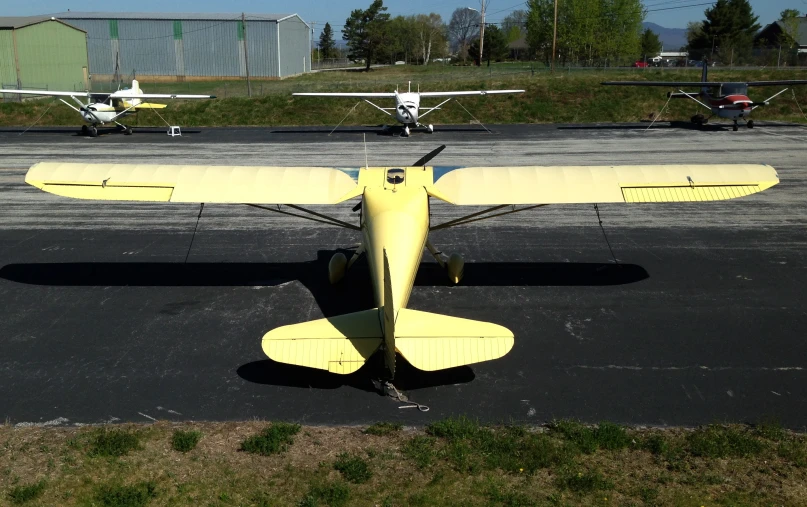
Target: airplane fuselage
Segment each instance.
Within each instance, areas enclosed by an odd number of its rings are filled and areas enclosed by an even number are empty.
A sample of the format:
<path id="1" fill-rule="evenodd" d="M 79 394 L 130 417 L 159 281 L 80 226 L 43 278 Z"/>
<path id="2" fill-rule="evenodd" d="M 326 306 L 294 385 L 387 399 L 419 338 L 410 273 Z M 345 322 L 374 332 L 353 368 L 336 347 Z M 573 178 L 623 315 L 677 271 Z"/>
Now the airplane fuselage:
<path id="1" fill-rule="evenodd" d="M 133 109 L 129 111 L 123 112 L 125 108 L 118 109 L 106 103 L 94 103 L 81 108 L 81 114 L 84 122 L 93 125 L 109 123 L 121 118 L 134 114 L 135 110 Z"/>
<path id="2" fill-rule="evenodd" d="M 429 197 L 422 183 L 433 176 L 431 170 L 419 168 L 387 168 L 367 174 L 375 184 L 366 187 L 363 194 L 361 228 L 375 295 L 376 306 L 384 307 L 384 252 L 386 252 L 389 263 L 392 300 L 395 308 L 405 308 L 412 290 L 416 273 L 422 257 L 429 230 Z"/>
<path id="3" fill-rule="evenodd" d="M 418 124 L 420 97 L 419 93 L 412 92 L 400 93 L 395 93 L 395 116 L 396 120 L 406 126 L 413 127 L 417 126 Z"/>

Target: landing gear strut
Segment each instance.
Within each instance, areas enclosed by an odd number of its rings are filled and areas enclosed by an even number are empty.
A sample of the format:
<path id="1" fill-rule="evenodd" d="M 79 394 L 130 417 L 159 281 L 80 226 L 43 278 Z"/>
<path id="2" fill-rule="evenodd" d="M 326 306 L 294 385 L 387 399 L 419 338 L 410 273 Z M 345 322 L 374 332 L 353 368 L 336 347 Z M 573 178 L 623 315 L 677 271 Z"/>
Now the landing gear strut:
<path id="1" fill-rule="evenodd" d="M 429 239 L 426 242 L 426 247 L 436 260 L 440 266 L 446 269 L 449 278 L 453 283 L 458 284 L 461 280 L 464 274 L 464 259 L 458 254 L 454 253 L 446 259 L 444 254 L 436 249 L 431 243 Z"/>
<path id="2" fill-rule="evenodd" d="M 409 137 L 410 135 L 410 130 L 409 126 L 405 126 L 403 130 L 403 132 L 402 136 L 405 137 Z"/>

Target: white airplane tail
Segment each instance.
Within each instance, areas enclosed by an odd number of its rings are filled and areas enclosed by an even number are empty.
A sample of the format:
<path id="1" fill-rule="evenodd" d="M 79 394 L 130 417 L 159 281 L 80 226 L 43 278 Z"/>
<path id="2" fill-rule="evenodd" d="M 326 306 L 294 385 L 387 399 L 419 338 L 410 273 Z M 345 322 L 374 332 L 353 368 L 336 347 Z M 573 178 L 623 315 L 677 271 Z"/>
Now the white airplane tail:
<path id="1" fill-rule="evenodd" d="M 142 95 L 143 91 L 140 89 L 138 80 L 134 79 L 132 81 L 132 85 L 131 90 L 133 94 L 138 95 Z M 138 105 L 143 101 L 140 99 L 131 99 L 129 102 L 133 105 Z"/>

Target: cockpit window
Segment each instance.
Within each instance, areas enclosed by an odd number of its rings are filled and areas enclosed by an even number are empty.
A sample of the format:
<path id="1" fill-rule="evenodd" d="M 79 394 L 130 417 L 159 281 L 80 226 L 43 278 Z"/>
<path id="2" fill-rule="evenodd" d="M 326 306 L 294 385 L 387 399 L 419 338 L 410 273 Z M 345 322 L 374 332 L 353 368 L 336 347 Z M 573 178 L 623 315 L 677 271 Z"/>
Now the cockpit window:
<path id="1" fill-rule="evenodd" d="M 387 171 L 387 182 L 393 184 L 400 184 L 404 182 L 405 174 L 404 169 L 400 168 L 392 168 Z"/>
<path id="2" fill-rule="evenodd" d="M 734 95 L 747 95 L 747 84 L 743 83 L 726 83 L 722 85 L 721 91 L 723 96 Z"/>

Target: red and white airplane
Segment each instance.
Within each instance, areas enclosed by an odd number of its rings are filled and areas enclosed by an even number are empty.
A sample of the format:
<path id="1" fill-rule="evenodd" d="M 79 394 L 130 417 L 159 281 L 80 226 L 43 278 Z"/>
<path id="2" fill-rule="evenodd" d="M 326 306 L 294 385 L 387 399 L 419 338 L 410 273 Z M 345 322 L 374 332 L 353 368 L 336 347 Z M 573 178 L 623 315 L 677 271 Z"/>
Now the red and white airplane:
<path id="1" fill-rule="evenodd" d="M 701 82 L 614 81 L 600 83 L 604 85 L 633 86 L 654 86 L 679 88 L 678 92 L 668 92 L 668 98 L 689 98 L 711 111 L 711 115 L 707 117 L 699 113 L 691 118 L 692 122 L 699 125 L 706 124 L 712 116 L 733 120 L 733 130 L 737 132 L 739 120 L 745 120 L 748 128 L 754 128 L 754 122 L 749 117 L 752 111 L 758 107 L 768 105 L 771 100 L 787 90 L 786 88 L 765 100 L 757 103 L 748 97 L 748 88 L 758 86 L 787 86 L 807 84 L 807 80 L 756 81 L 752 82 L 708 82 L 707 76 L 708 68 L 708 62 L 704 59 L 703 64 L 702 78 Z M 680 88 L 700 86 L 700 92 L 685 92 Z"/>

